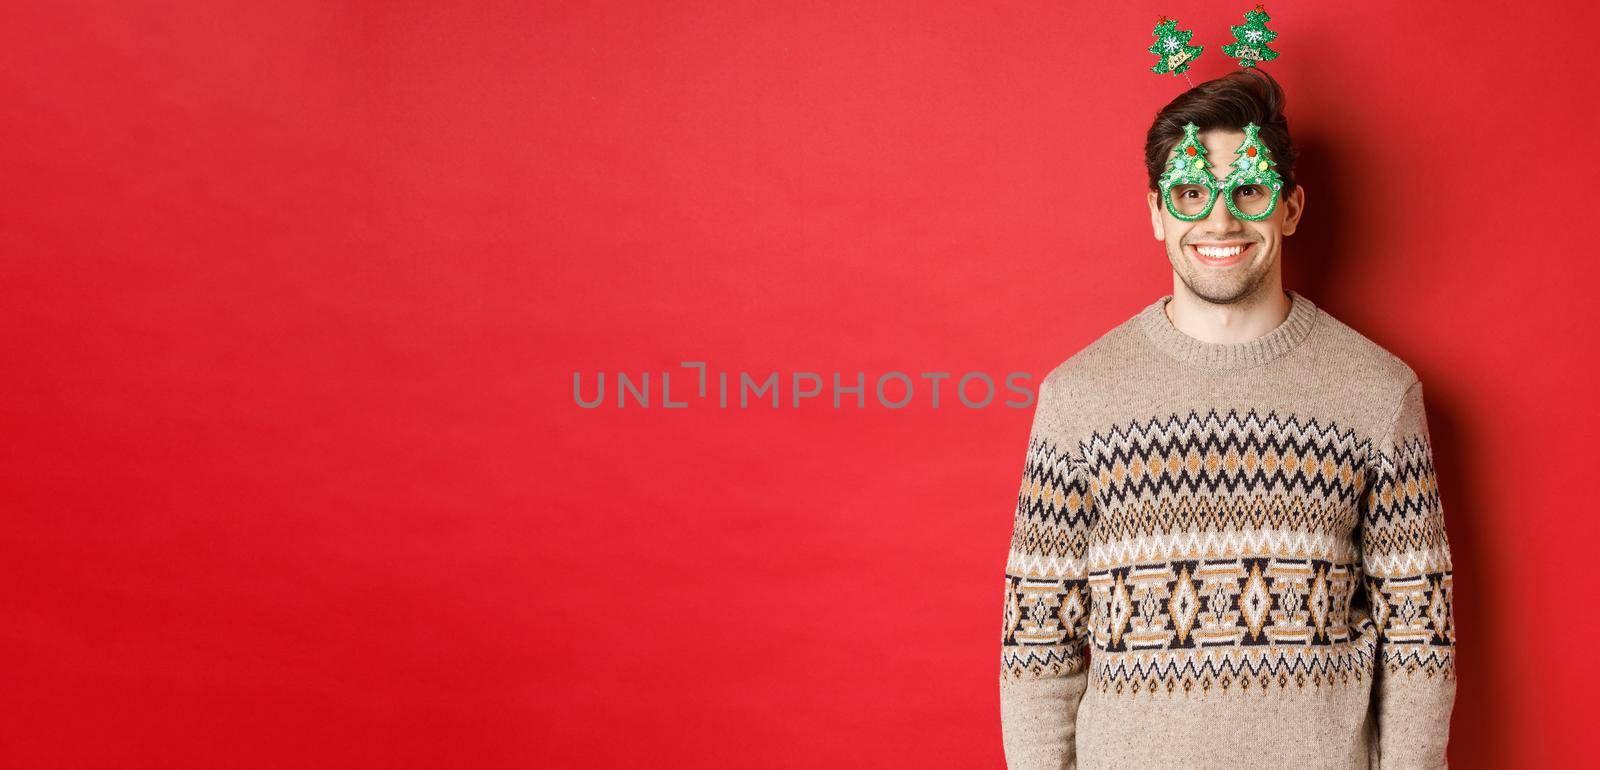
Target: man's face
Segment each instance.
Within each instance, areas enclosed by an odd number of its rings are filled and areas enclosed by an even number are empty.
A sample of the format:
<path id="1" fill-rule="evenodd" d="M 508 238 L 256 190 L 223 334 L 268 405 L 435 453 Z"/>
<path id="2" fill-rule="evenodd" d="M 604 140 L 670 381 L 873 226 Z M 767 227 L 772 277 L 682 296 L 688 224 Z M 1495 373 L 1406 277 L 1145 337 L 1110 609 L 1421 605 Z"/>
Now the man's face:
<path id="1" fill-rule="evenodd" d="M 1220 195 L 1206 218 L 1190 222 L 1173 217 L 1163 203 L 1161 192 L 1152 192 L 1147 195 L 1155 238 L 1163 242 L 1174 271 L 1195 295 L 1213 304 L 1232 304 L 1251 296 L 1277 269 L 1284 237 L 1294 232 L 1303 208 L 1303 189 L 1297 185 L 1292 193 L 1282 196 L 1272 215 L 1258 221 L 1236 219 Z M 1236 151 L 1244 139 L 1244 132 L 1213 128 L 1199 134 L 1219 187 L 1231 170 L 1230 163 L 1237 158 Z"/>

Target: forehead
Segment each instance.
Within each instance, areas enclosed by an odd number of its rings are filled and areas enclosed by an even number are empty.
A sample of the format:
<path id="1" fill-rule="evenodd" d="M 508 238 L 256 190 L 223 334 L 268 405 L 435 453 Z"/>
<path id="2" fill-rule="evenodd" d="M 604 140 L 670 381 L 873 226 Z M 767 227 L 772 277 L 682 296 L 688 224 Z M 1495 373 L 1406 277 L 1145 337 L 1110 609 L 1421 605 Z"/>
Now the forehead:
<path id="1" fill-rule="evenodd" d="M 1199 132 L 1198 136 L 1207 153 L 1207 158 L 1210 162 L 1212 174 L 1219 180 L 1227 177 L 1231 171 L 1230 166 L 1237 158 L 1236 151 L 1243 142 L 1245 135 L 1242 131 L 1218 128 Z M 1177 151 L 1177 143 L 1168 154 L 1169 160 Z"/>

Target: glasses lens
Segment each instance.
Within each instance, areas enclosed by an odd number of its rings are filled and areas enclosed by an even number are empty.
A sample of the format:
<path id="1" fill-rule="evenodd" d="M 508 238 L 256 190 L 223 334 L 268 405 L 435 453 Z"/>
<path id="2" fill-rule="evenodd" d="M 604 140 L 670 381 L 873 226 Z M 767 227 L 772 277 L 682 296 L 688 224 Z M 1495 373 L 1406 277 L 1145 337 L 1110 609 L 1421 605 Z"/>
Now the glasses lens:
<path id="1" fill-rule="evenodd" d="M 1195 184 L 1181 184 L 1172 187 L 1168 193 L 1174 208 L 1183 216 L 1195 216 L 1201 214 L 1206 209 L 1210 199 L 1211 192 L 1207 187 Z"/>
<path id="2" fill-rule="evenodd" d="M 1233 205 L 1240 213 L 1251 216 L 1257 216 L 1265 213 L 1269 208 L 1272 201 L 1272 190 L 1265 185 L 1259 184 L 1238 185 L 1232 192 Z"/>

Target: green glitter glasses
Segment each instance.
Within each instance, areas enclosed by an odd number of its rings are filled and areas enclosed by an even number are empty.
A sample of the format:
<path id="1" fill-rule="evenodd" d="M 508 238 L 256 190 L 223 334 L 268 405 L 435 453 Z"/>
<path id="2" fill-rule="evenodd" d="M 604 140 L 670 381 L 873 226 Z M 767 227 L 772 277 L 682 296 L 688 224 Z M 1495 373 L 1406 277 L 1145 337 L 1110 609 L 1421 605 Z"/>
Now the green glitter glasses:
<path id="1" fill-rule="evenodd" d="M 1241 220 L 1259 221 L 1272 215 L 1278 202 L 1283 185 L 1270 151 L 1258 137 L 1259 127 L 1251 122 L 1244 127 L 1245 138 L 1236 151 L 1237 157 L 1227 178 L 1219 184 L 1211 172 L 1206 149 L 1198 137 L 1199 129 L 1194 123 L 1185 124 L 1184 136 L 1159 181 L 1167 211 L 1180 220 L 1195 221 L 1208 217 L 1220 192 L 1231 213 Z"/>

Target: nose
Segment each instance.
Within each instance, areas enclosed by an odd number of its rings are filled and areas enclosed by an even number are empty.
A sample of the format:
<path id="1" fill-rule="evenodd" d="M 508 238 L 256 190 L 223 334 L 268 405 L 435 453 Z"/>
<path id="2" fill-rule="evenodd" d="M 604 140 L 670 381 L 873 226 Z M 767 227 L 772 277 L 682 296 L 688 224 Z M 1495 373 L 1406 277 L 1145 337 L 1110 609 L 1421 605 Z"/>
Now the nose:
<path id="1" fill-rule="evenodd" d="M 1218 192 L 1217 199 L 1213 204 L 1212 208 L 1205 220 L 1207 230 L 1214 230 L 1222 233 L 1235 232 L 1236 226 L 1240 224 L 1239 220 L 1233 216 L 1225 198 L 1226 190 Z"/>

